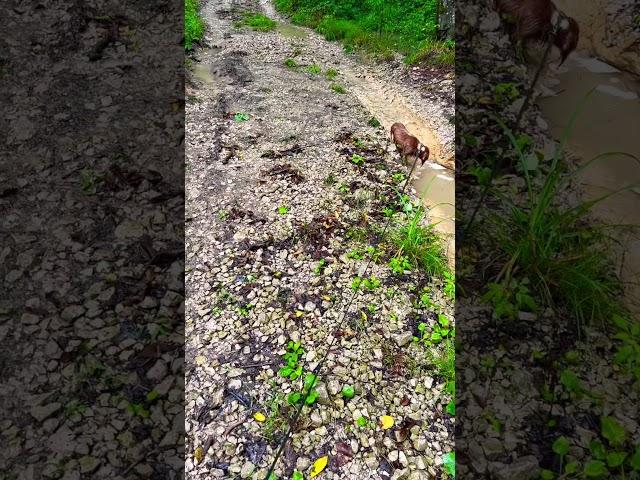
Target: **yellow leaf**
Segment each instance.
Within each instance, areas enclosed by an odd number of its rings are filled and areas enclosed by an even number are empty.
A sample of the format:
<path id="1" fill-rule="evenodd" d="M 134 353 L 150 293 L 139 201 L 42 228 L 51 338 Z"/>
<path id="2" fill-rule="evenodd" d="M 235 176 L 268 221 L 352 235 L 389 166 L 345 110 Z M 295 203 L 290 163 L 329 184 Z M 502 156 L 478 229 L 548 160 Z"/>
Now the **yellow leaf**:
<path id="1" fill-rule="evenodd" d="M 259 422 L 263 422 L 267 419 L 266 418 L 264 414 L 260 412 L 256 412 L 254 415 L 254 419 Z"/>
<path id="2" fill-rule="evenodd" d="M 331 297 L 329 296 L 325 296 L 321 297 L 326 301 L 329 302 L 331 301 Z"/>
<path id="3" fill-rule="evenodd" d="M 310 478 L 313 478 L 318 475 L 324 470 L 328 463 L 328 456 L 323 456 L 315 461 L 313 465 L 313 469 L 311 473 L 310 474 Z"/>
<path id="4" fill-rule="evenodd" d="M 200 464 L 204 458 L 205 452 L 204 454 L 204 449 L 201 447 L 197 447 L 194 452 L 194 459 L 196 464 Z"/>
<path id="5" fill-rule="evenodd" d="M 380 420 L 382 425 L 382 429 L 386 430 L 394 426 L 394 419 L 390 416 L 385 415 L 385 416 L 380 417 Z"/>
<path id="6" fill-rule="evenodd" d="M 206 362 L 206 358 L 203 356 L 197 356 L 195 359 L 195 363 L 198 365 L 202 365 Z"/>
<path id="7" fill-rule="evenodd" d="M 298 310 L 295 314 L 298 318 L 303 316 L 304 314 L 304 312 Z"/>

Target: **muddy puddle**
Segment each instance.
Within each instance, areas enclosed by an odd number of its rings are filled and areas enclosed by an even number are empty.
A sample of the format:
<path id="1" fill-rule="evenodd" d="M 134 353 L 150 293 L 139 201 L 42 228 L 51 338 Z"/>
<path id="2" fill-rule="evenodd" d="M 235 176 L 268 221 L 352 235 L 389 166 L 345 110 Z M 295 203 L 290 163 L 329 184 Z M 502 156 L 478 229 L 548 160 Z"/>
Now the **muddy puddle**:
<path id="1" fill-rule="evenodd" d="M 599 155 L 609 152 L 625 152 L 640 157 L 640 79 L 584 54 L 573 54 L 554 76 L 545 78 L 545 86 L 556 92 L 538 101 L 556 139 L 561 137 L 566 128 L 572 113 L 590 90 L 594 89 L 575 125 L 566 149 L 579 156 L 582 164 Z M 640 163 L 622 155 L 613 155 L 595 161 L 578 176 L 586 196 L 591 200 L 626 187 L 636 186 L 633 190 L 619 193 L 598 204 L 593 211 L 596 217 L 608 224 L 640 225 Z M 624 231 L 617 229 L 614 234 L 625 252 L 619 259 L 619 270 L 622 280 L 626 283 L 628 304 L 640 317 L 640 286 L 632 284 L 640 281 L 640 232 L 636 230 Z"/>

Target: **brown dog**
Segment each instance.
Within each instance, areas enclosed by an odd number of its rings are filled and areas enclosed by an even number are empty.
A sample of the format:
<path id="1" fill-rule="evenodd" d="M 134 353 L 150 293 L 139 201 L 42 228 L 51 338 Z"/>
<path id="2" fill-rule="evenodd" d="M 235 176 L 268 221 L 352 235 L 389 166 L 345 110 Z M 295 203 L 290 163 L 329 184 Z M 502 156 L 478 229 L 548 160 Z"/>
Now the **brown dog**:
<path id="1" fill-rule="evenodd" d="M 558 27 L 554 40 L 554 45 L 559 49 L 561 56 L 560 66 L 577 46 L 579 38 L 579 26 L 576 21 L 559 10 L 551 0 L 496 0 L 496 5 L 499 12 L 510 16 L 515 20 L 517 36 L 523 40 L 544 41 L 553 31 L 557 23 Z"/>
<path id="2" fill-rule="evenodd" d="M 414 157 L 421 160 L 421 164 L 424 164 L 429 157 L 429 150 L 427 146 L 423 144 L 414 136 L 409 133 L 404 124 L 397 122 L 391 126 L 391 139 L 400 152 L 402 158 L 405 160 L 410 156 Z"/>

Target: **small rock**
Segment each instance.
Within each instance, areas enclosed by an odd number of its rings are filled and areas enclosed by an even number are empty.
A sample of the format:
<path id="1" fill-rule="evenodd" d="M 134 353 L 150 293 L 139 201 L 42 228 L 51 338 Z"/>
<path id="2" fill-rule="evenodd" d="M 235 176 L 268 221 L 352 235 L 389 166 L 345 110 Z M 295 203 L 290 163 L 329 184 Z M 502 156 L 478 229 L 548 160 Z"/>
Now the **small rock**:
<path id="1" fill-rule="evenodd" d="M 412 332 L 404 332 L 393 337 L 398 346 L 402 347 L 406 345 L 412 341 L 413 337 L 413 336 Z"/>

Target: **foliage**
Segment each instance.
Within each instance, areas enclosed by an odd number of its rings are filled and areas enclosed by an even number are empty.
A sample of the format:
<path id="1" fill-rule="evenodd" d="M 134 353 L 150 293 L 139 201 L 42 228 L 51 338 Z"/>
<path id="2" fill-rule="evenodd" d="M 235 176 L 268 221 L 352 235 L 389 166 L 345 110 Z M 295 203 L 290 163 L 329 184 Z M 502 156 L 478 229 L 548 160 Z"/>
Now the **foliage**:
<path id="1" fill-rule="evenodd" d="M 204 23 L 199 12 L 200 6 L 198 0 L 185 0 L 185 26 L 184 41 L 186 50 L 190 50 L 193 48 L 193 44 L 201 40 L 204 34 Z"/>
<path id="2" fill-rule="evenodd" d="M 392 59 L 395 51 L 405 55 L 409 64 L 426 61 L 436 64 L 453 65 L 454 51 L 453 41 L 438 41 L 437 36 L 438 25 L 437 10 L 438 0 L 366 0 L 362 1 L 350 0 L 275 0 L 276 7 L 282 12 L 291 16 L 293 22 L 316 29 L 328 39 L 343 42 L 348 52 L 357 49 L 364 50 L 384 59 Z"/>
<path id="3" fill-rule="evenodd" d="M 259 31 L 265 32 L 273 30 L 277 27 L 277 23 L 275 21 L 264 15 L 259 13 L 246 13 L 242 22 L 242 25 L 248 26 L 254 30 Z"/>

